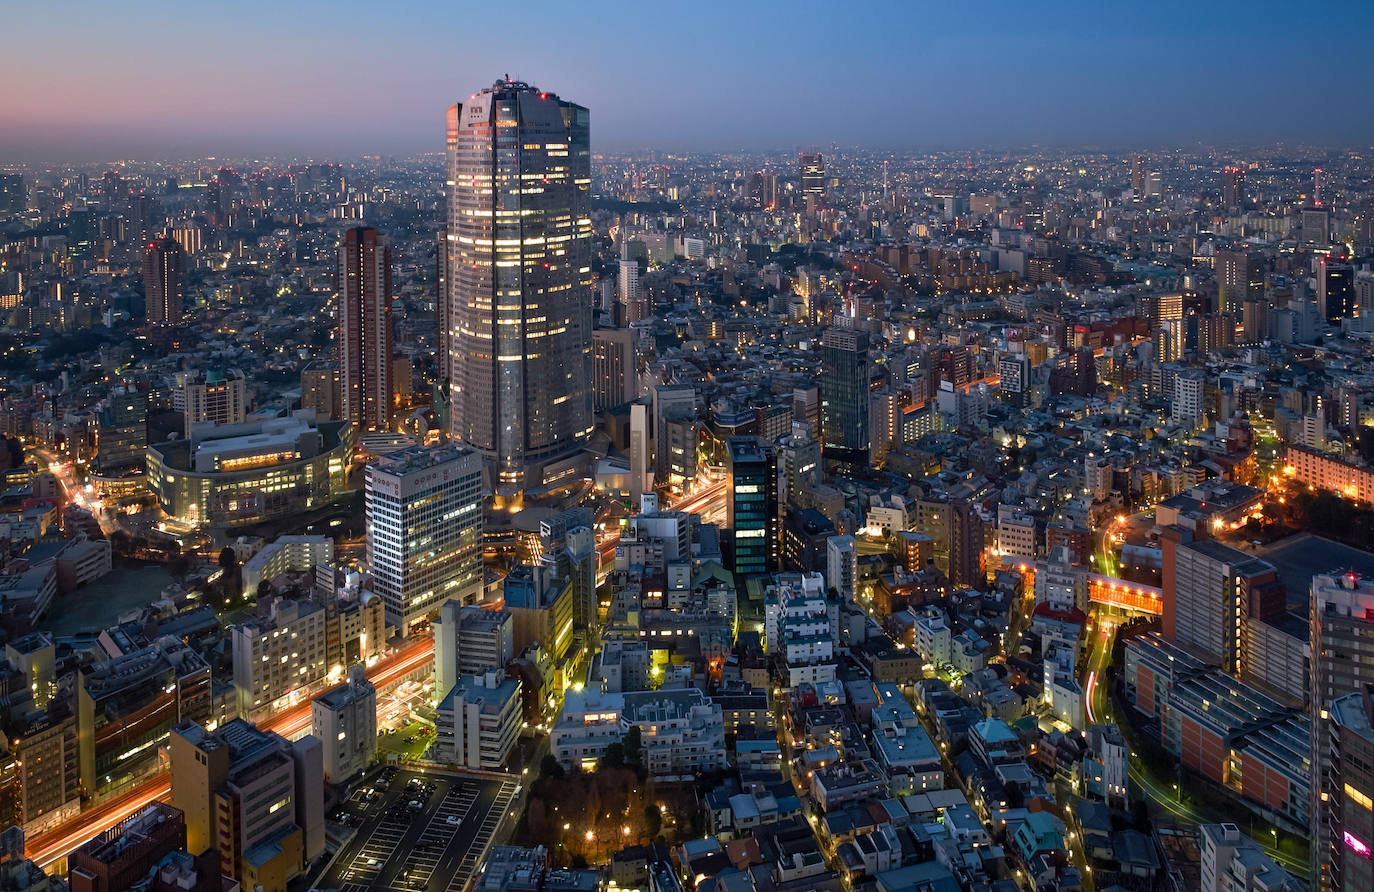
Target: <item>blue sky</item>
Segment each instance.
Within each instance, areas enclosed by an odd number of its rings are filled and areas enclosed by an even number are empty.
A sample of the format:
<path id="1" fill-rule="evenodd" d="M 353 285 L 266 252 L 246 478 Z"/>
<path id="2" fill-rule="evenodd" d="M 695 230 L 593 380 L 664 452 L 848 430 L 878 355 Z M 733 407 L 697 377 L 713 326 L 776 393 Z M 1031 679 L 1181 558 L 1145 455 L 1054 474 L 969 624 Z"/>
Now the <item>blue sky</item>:
<path id="1" fill-rule="evenodd" d="M 666 150 L 788 149 L 839 144 L 905 149 L 1058 145 L 1129 146 L 1285 142 L 1368 146 L 1374 139 L 1369 93 L 1374 84 L 1374 55 L 1368 48 L 1374 3 L 1080 2 L 769 2 L 694 0 L 640 2 L 331 2 L 19 2 L 6 8 L 0 77 L 0 160 L 73 160 L 261 153 L 343 157 L 372 152 L 404 154 L 442 149 L 443 107 L 507 72 L 591 108 L 594 148 L 609 150 L 650 147 Z"/>

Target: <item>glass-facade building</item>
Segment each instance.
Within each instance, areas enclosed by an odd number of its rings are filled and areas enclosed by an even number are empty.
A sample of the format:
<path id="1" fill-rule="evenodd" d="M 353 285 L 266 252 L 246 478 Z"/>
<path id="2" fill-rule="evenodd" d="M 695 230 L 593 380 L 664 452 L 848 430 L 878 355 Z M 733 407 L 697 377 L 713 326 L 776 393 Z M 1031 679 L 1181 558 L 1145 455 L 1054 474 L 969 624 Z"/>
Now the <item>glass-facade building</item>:
<path id="1" fill-rule="evenodd" d="M 859 468 L 868 466 L 870 443 L 870 376 L 868 364 L 869 340 L 867 333 L 856 329 L 833 327 L 824 332 L 821 345 L 821 376 L 820 385 L 823 455 L 827 460 Z"/>
<path id="2" fill-rule="evenodd" d="M 365 493 L 367 564 L 373 576 L 373 590 L 384 599 L 388 623 L 397 625 L 405 635 L 414 623 L 435 612 L 449 599 L 475 604 L 482 592 L 482 463 L 480 454 L 465 446 L 447 445 L 436 448 L 416 447 L 389 454 L 366 467 Z"/>
<path id="3" fill-rule="evenodd" d="M 751 437 L 732 437 L 727 442 L 728 470 L 727 526 L 732 547 L 733 569 L 738 576 L 764 575 L 773 568 L 777 536 L 776 527 L 776 474 L 774 452 L 761 441 Z"/>
<path id="4" fill-rule="evenodd" d="M 579 451 L 593 429 L 591 373 L 592 325 L 589 110 L 522 83 L 502 79 L 448 110 L 448 305 L 440 316 L 447 321 L 452 435 L 479 450 L 493 468 L 497 495 L 509 496 L 556 480 L 562 467 L 549 467 Z"/>

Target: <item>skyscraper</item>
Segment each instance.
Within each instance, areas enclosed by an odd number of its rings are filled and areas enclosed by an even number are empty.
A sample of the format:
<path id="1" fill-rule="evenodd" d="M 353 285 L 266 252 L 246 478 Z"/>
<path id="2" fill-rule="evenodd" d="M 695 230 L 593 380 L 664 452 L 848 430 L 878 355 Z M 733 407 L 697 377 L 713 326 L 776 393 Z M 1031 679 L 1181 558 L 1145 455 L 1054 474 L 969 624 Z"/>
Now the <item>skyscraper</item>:
<path id="1" fill-rule="evenodd" d="M 589 110 L 520 82 L 503 79 L 448 110 L 448 183 L 449 292 L 452 434 L 479 450 L 494 470 L 498 496 L 513 496 L 565 468 L 546 469 L 579 451 L 593 428 L 591 374 L 592 306 Z"/>
<path id="2" fill-rule="evenodd" d="M 185 262 L 185 254 L 180 245 L 171 237 L 149 242 L 144 252 L 143 269 L 146 320 L 149 325 L 174 325 L 181 322 L 183 314 L 183 282 Z"/>
<path id="3" fill-rule="evenodd" d="M 868 464 L 870 443 L 869 416 L 869 372 L 868 361 L 869 339 L 866 332 L 857 329 L 833 327 L 823 333 L 821 348 L 821 421 L 823 453 L 828 460 L 861 467 Z"/>
<path id="4" fill-rule="evenodd" d="M 727 443 L 727 475 L 729 488 L 726 497 L 727 519 L 734 573 L 741 577 L 760 575 L 768 572 L 775 566 L 776 534 L 776 475 L 772 450 L 756 437 L 731 437 Z"/>
<path id="5" fill-rule="evenodd" d="M 1214 260 L 1216 279 L 1218 286 L 1218 312 L 1234 314 L 1239 313 L 1246 299 L 1263 300 L 1265 286 L 1263 260 L 1259 253 L 1247 251 L 1217 251 Z"/>
<path id="6" fill-rule="evenodd" d="M 1354 285 L 1354 270 L 1352 265 L 1327 258 L 1322 258 L 1319 263 L 1317 273 L 1317 309 L 1329 324 L 1339 325 L 1341 319 L 1355 316 L 1356 308 Z"/>
<path id="7" fill-rule="evenodd" d="M 392 391 L 391 372 L 393 341 L 391 318 L 391 255 L 388 239 L 375 229 L 359 227 L 347 230 L 340 245 L 338 257 L 339 276 L 337 349 L 340 377 L 341 412 L 344 419 L 352 421 L 358 433 L 386 429 L 390 420 Z"/>
<path id="8" fill-rule="evenodd" d="M 387 620 L 407 634 L 411 626 L 453 598 L 469 604 L 478 601 L 482 588 L 482 507 L 481 458 L 474 450 L 456 444 L 433 448 L 413 447 L 384 457 L 366 467 L 365 500 L 367 536 L 367 564 L 372 573 L 374 590 L 385 600 Z"/>
<path id="9" fill-rule="evenodd" d="M 814 211 L 823 205 L 825 196 L 825 176 L 826 172 L 823 156 L 819 153 L 812 154 L 801 153 L 799 157 L 799 169 L 800 191 L 808 211 Z"/>
<path id="10" fill-rule="evenodd" d="M 1222 199 L 1222 205 L 1228 209 L 1239 209 L 1244 201 L 1244 194 L 1243 190 L 1245 171 L 1241 166 L 1229 165 L 1223 168 Z"/>

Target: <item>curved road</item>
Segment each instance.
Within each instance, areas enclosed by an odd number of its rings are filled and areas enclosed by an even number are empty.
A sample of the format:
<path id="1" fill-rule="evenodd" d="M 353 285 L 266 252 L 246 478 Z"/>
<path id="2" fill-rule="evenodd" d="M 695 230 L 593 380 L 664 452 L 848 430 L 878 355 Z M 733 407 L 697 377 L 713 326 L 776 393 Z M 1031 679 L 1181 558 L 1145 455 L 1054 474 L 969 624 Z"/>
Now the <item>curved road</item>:
<path id="1" fill-rule="evenodd" d="M 1159 784 L 1149 777 L 1141 760 L 1131 753 L 1129 772 L 1129 780 L 1146 794 L 1146 800 L 1154 814 L 1163 811 L 1184 822 L 1193 824 L 1221 822 L 1226 818 L 1210 814 L 1191 803 L 1185 804 L 1176 798 L 1172 785 Z M 1093 648 L 1088 661 L 1088 673 L 1085 685 L 1086 701 L 1089 722 L 1111 720 L 1107 686 L 1101 679 L 1111 655 L 1114 629 L 1101 627 L 1101 618 L 1099 614 L 1094 618 L 1099 625 L 1093 631 Z M 1265 840 L 1255 839 L 1269 856 L 1282 867 L 1301 879 L 1305 879 L 1311 867 L 1306 860 L 1298 860 L 1284 853 Z"/>
<path id="2" fill-rule="evenodd" d="M 26 849 L 27 856 L 44 868 L 60 860 L 93 837 L 113 827 L 154 800 L 168 800 L 171 791 L 168 773 L 163 771 L 117 798 L 85 811 L 60 827 L 29 840 Z M 378 688 L 399 682 L 433 658 L 433 637 L 424 637 L 411 642 L 393 654 L 379 661 L 368 670 L 368 679 Z M 309 730 L 312 720 L 310 699 L 278 714 L 260 724 L 261 728 L 292 738 Z"/>

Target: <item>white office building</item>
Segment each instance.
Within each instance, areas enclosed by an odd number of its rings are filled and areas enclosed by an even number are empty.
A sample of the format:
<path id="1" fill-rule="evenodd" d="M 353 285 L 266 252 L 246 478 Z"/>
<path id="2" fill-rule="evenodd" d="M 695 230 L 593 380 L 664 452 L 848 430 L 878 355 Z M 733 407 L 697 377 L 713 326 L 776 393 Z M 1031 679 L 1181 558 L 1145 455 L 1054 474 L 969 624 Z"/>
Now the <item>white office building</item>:
<path id="1" fill-rule="evenodd" d="M 434 448 L 415 447 L 384 456 L 366 468 L 367 564 L 372 574 L 372 589 L 384 599 L 388 624 L 397 625 L 404 636 L 415 622 L 432 614 L 449 598 L 472 604 L 481 598 L 482 586 L 482 458 L 476 451 L 460 445 L 446 445 Z"/>

